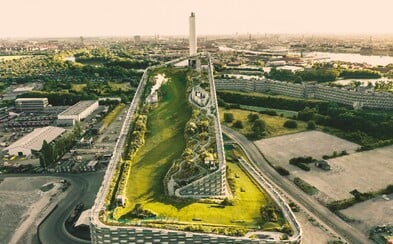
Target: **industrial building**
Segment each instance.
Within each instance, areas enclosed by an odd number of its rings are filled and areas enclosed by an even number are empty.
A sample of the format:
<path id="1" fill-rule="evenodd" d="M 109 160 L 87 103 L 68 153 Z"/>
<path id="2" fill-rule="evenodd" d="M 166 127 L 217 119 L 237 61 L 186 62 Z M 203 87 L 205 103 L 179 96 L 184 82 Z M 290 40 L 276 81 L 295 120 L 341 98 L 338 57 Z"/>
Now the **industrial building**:
<path id="1" fill-rule="evenodd" d="M 39 128 L 35 129 L 30 133 L 21 138 L 3 150 L 10 155 L 29 156 L 35 151 L 40 151 L 42 147 L 44 141 L 50 143 L 64 133 L 66 129 L 50 126 Z"/>
<path id="2" fill-rule="evenodd" d="M 15 100 L 16 108 L 18 111 L 23 112 L 32 112 L 41 111 L 43 110 L 49 105 L 48 100 L 47 98 L 19 98 Z"/>
<path id="3" fill-rule="evenodd" d="M 78 122 L 82 120 L 88 116 L 97 109 L 99 105 L 98 101 L 92 100 L 88 100 L 86 101 L 81 101 L 68 108 L 62 112 L 58 115 L 58 119 L 59 121 L 63 120 L 70 121 L 74 121 Z"/>

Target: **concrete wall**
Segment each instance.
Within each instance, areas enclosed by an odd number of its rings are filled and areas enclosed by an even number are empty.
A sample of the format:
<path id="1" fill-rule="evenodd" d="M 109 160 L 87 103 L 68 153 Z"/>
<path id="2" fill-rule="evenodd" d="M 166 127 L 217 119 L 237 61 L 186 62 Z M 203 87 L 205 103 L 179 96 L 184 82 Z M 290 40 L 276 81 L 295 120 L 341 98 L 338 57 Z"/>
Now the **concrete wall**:
<path id="1" fill-rule="evenodd" d="M 216 80 L 216 88 L 219 90 L 233 90 L 249 92 L 269 92 L 275 94 L 284 95 L 299 98 L 312 98 L 334 102 L 352 106 L 356 103 L 358 103 L 367 108 L 388 109 L 393 109 L 393 93 L 377 92 L 366 92 L 328 86 L 317 84 L 306 83 L 302 84 L 297 84 L 266 79 L 262 80 L 223 79 Z"/>

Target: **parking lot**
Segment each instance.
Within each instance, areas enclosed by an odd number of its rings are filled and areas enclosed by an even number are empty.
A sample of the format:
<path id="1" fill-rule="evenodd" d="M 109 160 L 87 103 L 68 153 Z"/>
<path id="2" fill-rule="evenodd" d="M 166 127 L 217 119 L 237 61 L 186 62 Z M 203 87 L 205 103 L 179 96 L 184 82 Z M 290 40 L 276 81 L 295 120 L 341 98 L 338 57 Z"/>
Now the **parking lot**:
<path id="1" fill-rule="evenodd" d="M 106 167 L 107 163 L 108 163 L 113 151 L 115 143 L 119 135 L 120 131 L 123 121 L 122 121 L 129 106 L 125 106 L 123 110 L 115 120 L 110 124 L 108 128 L 104 129 L 101 133 L 95 136 L 89 137 L 85 137 L 83 142 L 77 143 L 77 145 L 66 154 L 63 157 L 51 171 L 55 173 L 66 172 L 80 172 L 95 171 Z M 96 162 L 94 167 L 91 166 L 95 160 Z M 95 124 L 93 122 L 91 125 Z M 89 118 L 86 120 L 89 121 Z"/>
<path id="2" fill-rule="evenodd" d="M 77 142 L 74 147 L 59 160 L 54 167 L 48 170 L 53 173 L 70 172 L 76 173 L 81 172 L 94 171 L 105 168 L 112 153 L 115 143 L 118 138 L 127 106 L 123 110 L 115 120 L 111 123 L 109 127 L 101 131 L 101 133 L 97 133 L 102 123 L 101 119 L 104 114 L 105 107 L 101 106 L 85 119 L 81 124 L 82 130 L 87 132 L 81 141 Z M 51 108 L 49 112 L 45 113 L 23 114 L 4 120 L 0 125 L 0 150 L 2 151 L 8 146 L 30 132 L 35 128 L 41 127 L 49 125 L 56 126 L 55 121 L 57 117 L 57 113 L 65 109 L 66 107 L 60 108 Z M 8 156 L 1 153 L 0 161 L 0 165 L 10 166 L 14 166 L 31 164 L 35 167 L 39 167 L 39 159 L 33 155 L 27 157 L 23 156 Z M 33 172 L 42 172 L 41 168 L 35 168 Z M 65 129 L 72 129 L 72 126 Z M 95 129 L 96 133 L 91 133 Z"/>

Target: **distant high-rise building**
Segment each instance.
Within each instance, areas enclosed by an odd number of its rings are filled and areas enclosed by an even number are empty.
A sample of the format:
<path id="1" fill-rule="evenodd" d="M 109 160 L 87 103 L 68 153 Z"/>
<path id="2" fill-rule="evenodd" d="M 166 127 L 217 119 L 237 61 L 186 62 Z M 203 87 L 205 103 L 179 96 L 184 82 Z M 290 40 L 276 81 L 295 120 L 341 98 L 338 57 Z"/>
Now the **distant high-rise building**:
<path id="1" fill-rule="evenodd" d="M 135 35 L 134 38 L 134 42 L 136 43 L 140 43 L 141 41 L 141 36 L 137 35 Z"/>
<path id="2" fill-rule="evenodd" d="M 197 53 L 197 40 L 195 22 L 195 13 L 193 12 L 191 12 L 191 16 L 189 18 L 189 54 L 192 55 L 196 55 Z"/>

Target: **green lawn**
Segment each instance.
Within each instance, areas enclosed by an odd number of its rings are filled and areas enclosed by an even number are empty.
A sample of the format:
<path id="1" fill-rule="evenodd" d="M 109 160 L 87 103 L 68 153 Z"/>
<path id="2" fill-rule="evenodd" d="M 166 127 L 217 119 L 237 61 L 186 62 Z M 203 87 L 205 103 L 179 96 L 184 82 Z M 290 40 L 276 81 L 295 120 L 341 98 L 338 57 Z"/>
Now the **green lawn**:
<path id="1" fill-rule="evenodd" d="M 104 117 L 103 122 L 103 127 L 105 128 L 109 127 L 109 126 L 119 115 L 123 110 L 125 106 L 125 104 L 124 103 L 120 103 L 108 114 Z"/>
<path id="2" fill-rule="evenodd" d="M 133 164 L 129 181 L 127 187 L 127 196 L 129 203 L 126 210 L 131 210 L 137 202 L 144 205 L 156 201 L 161 201 L 164 194 L 163 178 L 170 167 L 173 160 L 180 157 L 185 147 L 184 128 L 191 115 L 191 110 L 186 99 L 186 72 L 178 71 L 174 73 L 165 75 L 172 78 L 165 86 L 166 95 L 156 108 L 152 109 L 148 116 L 148 130 L 146 136 L 144 145 L 133 160 Z"/>
<path id="3" fill-rule="evenodd" d="M 254 228 L 261 224 L 260 208 L 271 201 L 265 192 L 261 191 L 235 163 L 228 162 L 229 177 L 234 179 L 236 188 L 234 201 L 236 205 L 223 208 L 217 208 L 215 203 L 204 203 L 196 200 L 186 199 L 178 199 L 164 195 L 163 179 L 174 159 L 179 158 L 185 148 L 184 129 L 186 122 L 191 118 L 191 110 L 186 98 L 186 72 L 172 71 L 170 73 L 166 72 L 166 77 L 172 78 L 165 84 L 166 96 L 163 101 L 159 103 L 158 107 L 151 110 L 148 116 L 148 131 L 145 143 L 133 160 L 133 164 L 127 186 L 127 206 L 121 210 L 121 216 L 132 210 L 137 203 L 141 204 L 143 208 L 154 212 L 160 217 L 174 219 L 180 222 L 191 222 L 194 217 L 202 222 L 193 222 L 197 224 L 228 225 L 242 227 Z"/>
<path id="4" fill-rule="evenodd" d="M 288 118 L 277 116 L 273 116 L 262 114 L 258 114 L 260 118 L 266 122 L 267 134 L 265 137 L 271 137 L 300 132 L 306 130 L 307 124 L 302 121 L 297 121 L 298 127 L 294 129 L 290 129 L 283 126 L 284 122 L 288 120 Z M 220 118 L 220 122 L 223 124 L 233 128 L 231 123 L 224 122 L 224 113 L 232 113 L 234 116 L 234 121 L 241 120 L 243 123 L 244 128 L 240 129 L 234 128 L 240 132 L 245 135 L 249 134 L 251 131 L 251 125 L 248 121 L 247 117 L 252 111 L 237 109 L 229 109 L 219 108 Z"/>

